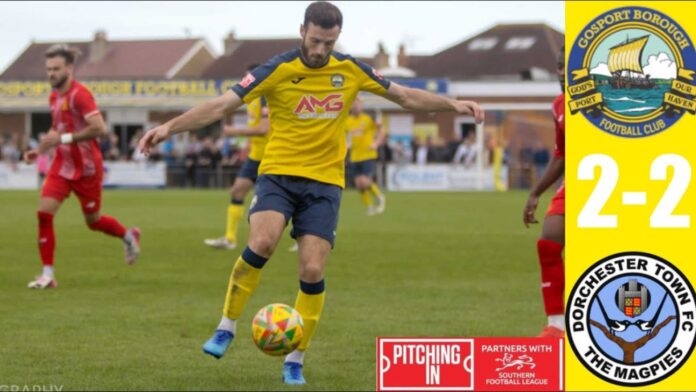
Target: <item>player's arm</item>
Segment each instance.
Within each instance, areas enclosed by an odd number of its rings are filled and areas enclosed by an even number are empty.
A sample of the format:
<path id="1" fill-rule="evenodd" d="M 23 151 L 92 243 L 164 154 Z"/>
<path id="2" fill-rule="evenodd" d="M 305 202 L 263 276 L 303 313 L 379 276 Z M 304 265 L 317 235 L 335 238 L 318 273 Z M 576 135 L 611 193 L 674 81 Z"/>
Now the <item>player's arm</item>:
<path id="1" fill-rule="evenodd" d="M 376 126 L 378 131 L 377 136 L 371 146 L 371 149 L 375 150 L 386 141 L 386 133 L 380 121 L 380 123 L 376 123 Z"/>
<path id="2" fill-rule="evenodd" d="M 481 123 L 484 118 L 484 110 L 474 101 L 459 100 L 434 94 L 421 89 L 410 88 L 391 82 L 384 97 L 408 110 L 417 111 L 435 112 L 454 111 L 462 114 L 474 116 L 476 123 Z"/>
<path id="3" fill-rule="evenodd" d="M 195 107 L 167 122 L 155 128 L 149 130 L 142 138 L 139 143 L 139 150 L 148 155 L 154 146 L 171 136 L 175 134 L 194 129 L 200 129 L 215 121 L 222 119 L 226 113 L 230 112 L 240 107 L 243 103 L 240 97 L 234 91 L 230 90 L 224 94 L 199 105 Z"/>
<path id="4" fill-rule="evenodd" d="M 86 126 L 78 132 L 60 134 L 53 129 L 49 130 L 46 135 L 41 138 L 38 149 L 38 153 L 42 153 L 59 144 L 69 144 L 77 142 L 95 139 L 107 134 L 106 124 L 105 123 L 103 117 L 99 112 L 96 112 L 86 118 L 85 117 Z"/>
<path id="5" fill-rule="evenodd" d="M 104 135 L 107 133 L 106 125 L 93 97 L 89 91 L 80 89 L 74 97 L 73 102 L 75 111 L 81 115 L 84 120 L 86 125 L 77 132 L 63 133 L 60 134 L 52 128 L 47 133 L 40 141 L 38 149 L 38 153 L 42 153 L 59 144 L 71 144 L 77 142 L 95 139 Z"/>
<path id="6" fill-rule="evenodd" d="M 539 223 L 534 215 L 538 205 L 539 197 L 563 175 L 565 167 L 565 160 L 563 156 L 558 156 L 554 155 L 550 161 L 544 174 L 537 184 L 532 188 L 523 212 L 523 221 L 526 227 L 529 227 L 529 223 Z"/>
<path id="7" fill-rule="evenodd" d="M 223 136 L 265 136 L 268 132 L 270 128 L 270 122 L 268 118 L 262 118 L 257 126 L 250 127 L 235 127 L 227 125 L 223 126 Z"/>

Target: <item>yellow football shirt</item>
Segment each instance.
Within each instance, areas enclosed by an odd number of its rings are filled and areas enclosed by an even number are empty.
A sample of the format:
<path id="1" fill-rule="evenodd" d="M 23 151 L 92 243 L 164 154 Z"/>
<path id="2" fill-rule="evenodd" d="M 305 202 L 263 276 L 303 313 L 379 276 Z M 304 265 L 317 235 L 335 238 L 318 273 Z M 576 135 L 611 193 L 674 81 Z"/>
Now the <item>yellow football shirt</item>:
<path id="1" fill-rule="evenodd" d="M 352 131 L 357 129 L 361 129 L 361 131 L 350 133 L 351 137 L 351 145 L 350 162 L 358 162 L 376 159 L 378 156 L 378 151 L 370 148 L 374 141 L 377 128 L 377 125 L 370 115 L 362 113 L 358 116 L 349 115 L 347 122 L 347 131 Z"/>
<path id="2" fill-rule="evenodd" d="M 359 91 L 366 91 L 380 95 L 385 95 L 390 83 L 368 65 L 348 55 L 332 52 L 328 63 L 319 69 L 305 66 L 298 48 L 275 57 L 265 64 L 257 68 L 231 89 L 248 104 L 262 95 L 266 98 L 270 113 L 270 126 L 272 130 L 258 174 L 268 174 L 297 176 L 344 187 L 345 175 L 344 161 L 346 154 L 346 122 L 350 108 Z"/>
<path id="3" fill-rule="evenodd" d="M 268 115 L 268 111 L 265 100 L 261 96 L 247 104 L 247 125 L 250 127 L 254 127 L 259 125 L 262 119 Z M 253 160 L 260 161 L 263 159 L 265 149 L 268 142 L 270 132 L 262 136 L 252 136 L 250 140 L 250 147 L 249 158 Z"/>

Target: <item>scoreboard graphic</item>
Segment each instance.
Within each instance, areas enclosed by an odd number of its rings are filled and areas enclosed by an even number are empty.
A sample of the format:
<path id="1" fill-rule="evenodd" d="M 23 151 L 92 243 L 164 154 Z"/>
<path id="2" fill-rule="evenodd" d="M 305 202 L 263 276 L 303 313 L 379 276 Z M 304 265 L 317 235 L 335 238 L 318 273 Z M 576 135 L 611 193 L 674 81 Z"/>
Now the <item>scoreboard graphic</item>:
<path id="1" fill-rule="evenodd" d="M 696 338 L 696 302 L 692 282 L 696 282 L 694 213 L 696 208 L 692 169 L 696 162 L 696 52 L 693 39 L 696 35 L 696 2 L 571 2 L 566 2 L 566 190 L 566 283 L 567 309 L 566 390 L 589 390 L 645 389 L 650 390 L 692 390 L 696 360 L 692 354 Z"/>

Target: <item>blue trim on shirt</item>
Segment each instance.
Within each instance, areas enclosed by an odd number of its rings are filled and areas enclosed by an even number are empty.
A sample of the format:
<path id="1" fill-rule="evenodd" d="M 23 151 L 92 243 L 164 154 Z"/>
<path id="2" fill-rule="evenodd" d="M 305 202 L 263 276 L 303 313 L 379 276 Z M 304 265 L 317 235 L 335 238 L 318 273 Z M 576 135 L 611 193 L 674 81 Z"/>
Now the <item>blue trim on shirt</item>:
<path id="1" fill-rule="evenodd" d="M 254 69 L 251 73 L 255 79 L 250 85 L 245 88 L 238 83 L 230 88 L 232 90 L 242 99 L 251 91 L 271 75 L 281 64 L 293 61 L 300 56 L 300 48 L 283 53 L 274 57 L 264 64 Z"/>
<path id="2" fill-rule="evenodd" d="M 374 74 L 373 70 L 374 68 L 368 64 L 353 57 L 349 55 L 333 51 L 332 54 L 337 60 L 342 61 L 351 61 L 355 64 L 368 76 L 374 81 L 381 85 L 386 91 L 389 87 L 391 82 L 387 79 L 378 77 Z"/>

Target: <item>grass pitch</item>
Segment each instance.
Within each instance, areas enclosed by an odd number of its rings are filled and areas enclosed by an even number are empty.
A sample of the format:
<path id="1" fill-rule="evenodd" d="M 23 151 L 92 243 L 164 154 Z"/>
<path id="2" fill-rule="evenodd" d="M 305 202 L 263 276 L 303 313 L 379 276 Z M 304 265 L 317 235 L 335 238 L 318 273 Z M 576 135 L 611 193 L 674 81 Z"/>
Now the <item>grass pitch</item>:
<path id="1" fill-rule="evenodd" d="M 479 336 L 535 336 L 545 324 L 539 286 L 539 271 L 535 248 L 540 226 L 527 230 L 520 221 L 527 192 L 489 193 L 389 193 L 386 214 L 368 218 L 356 192 L 347 190 L 343 196 L 336 248 L 330 258 L 326 273 L 327 296 L 324 312 L 305 360 L 306 386 L 293 388 L 281 384 L 282 359 L 264 356 L 251 342 L 251 319 L 258 308 L 277 301 L 293 305 L 298 286 L 296 253 L 286 252 L 292 240 L 285 234 L 274 256 L 265 267 L 260 283 L 239 323 L 233 347 L 221 361 L 203 354 L 200 349 L 219 321 L 230 269 L 243 248 L 248 234 L 246 222 L 240 229 L 241 248 L 233 251 L 212 250 L 203 245 L 202 239 L 224 234 L 227 195 L 225 191 L 170 190 L 162 191 L 104 191 L 103 211 L 129 226 L 138 225 L 143 230 L 141 259 L 132 267 L 125 266 L 121 241 L 90 231 L 84 223 L 75 196 L 67 200 L 56 219 L 56 276 L 60 285 L 57 290 L 33 291 L 25 286 L 41 269 L 36 241 L 38 192 L 0 191 L 0 285 L 0 385 L 61 385 L 66 390 L 375 390 L 375 341 L 378 336 L 474 337 Z M 537 217 L 542 219 L 550 194 L 541 201 Z"/>

